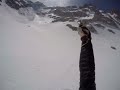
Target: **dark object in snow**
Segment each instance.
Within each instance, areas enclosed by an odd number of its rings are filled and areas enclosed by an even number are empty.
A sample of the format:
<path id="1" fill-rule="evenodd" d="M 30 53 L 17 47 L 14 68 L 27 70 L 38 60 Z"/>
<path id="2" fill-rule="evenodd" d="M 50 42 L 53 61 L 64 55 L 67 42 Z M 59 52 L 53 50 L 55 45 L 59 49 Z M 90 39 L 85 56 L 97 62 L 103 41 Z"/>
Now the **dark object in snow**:
<path id="1" fill-rule="evenodd" d="M 117 50 L 115 47 L 111 46 L 112 49 Z"/>
<path id="2" fill-rule="evenodd" d="M 113 30 L 109 29 L 108 30 L 108 31 L 114 34 L 116 34 Z"/>
<path id="3" fill-rule="evenodd" d="M 74 31 L 77 31 L 77 27 L 72 26 L 71 24 L 67 24 L 66 26 L 67 26 Z"/>
<path id="4" fill-rule="evenodd" d="M 81 50 L 79 63 L 80 77 L 80 85 L 79 90 L 96 90 L 95 75 L 95 66 L 94 55 L 93 48 L 91 40 L 91 33 L 90 32 L 86 34 L 87 33 L 81 32 L 84 33 L 84 36 L 81 37 L 82 45 Z M 82 30 L 84 29 L 83 27 Z"/>
<path id="5" fill-rule="evenodd" d="M 63 22 L 70 21 L 70 20 L 74 21 L 74 19 L 67 18 L 61 17 L 55 17 L 54 19 L 56 20 L 52 21 L 52 23 L 59 22 Z"/>
<path id="6" fill-rule="evenodd" d="M 0 6 L 2 1 L 3 0 L 0 0 Z"/>

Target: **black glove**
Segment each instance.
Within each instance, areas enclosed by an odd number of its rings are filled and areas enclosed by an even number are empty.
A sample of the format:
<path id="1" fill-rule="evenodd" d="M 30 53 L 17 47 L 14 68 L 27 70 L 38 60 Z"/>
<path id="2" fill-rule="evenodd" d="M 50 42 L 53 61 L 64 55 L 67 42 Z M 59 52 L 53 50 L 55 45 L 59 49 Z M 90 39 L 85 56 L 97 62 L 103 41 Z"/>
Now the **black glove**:
<path id="1" fill-rule="evenodd" d="M 91 40 L 91 33 L 88 28 L 84 25 L 82 24 L 84 23 L 80 23 L 78 29 L 78 33 L 81 37 L 81 40 L 84 41 L 89 40 L 87 39 Z"/>

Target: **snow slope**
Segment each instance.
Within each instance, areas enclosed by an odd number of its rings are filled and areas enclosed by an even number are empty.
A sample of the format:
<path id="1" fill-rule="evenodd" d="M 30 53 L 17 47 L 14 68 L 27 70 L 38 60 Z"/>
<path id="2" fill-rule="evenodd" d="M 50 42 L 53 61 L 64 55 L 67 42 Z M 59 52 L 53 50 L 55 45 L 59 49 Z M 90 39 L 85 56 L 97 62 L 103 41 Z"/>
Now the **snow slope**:
<path id="1" fill-rule="evenodd" d="M 52 20 L 50 19 L 42 19 L 37 16 L 36 15 L 36 19 L 32 22 L 27 21 L 26 23 L 22 23 L 24 22 L 24 17 L 20 16 L 15 10 L 9 10 L 2 6 L 0 6 L 0 19 L 0 74 L 0 90 L 78 90 L 79 86 L 79 58 L 81 43 L 80 38 L 77 33 L 78 32 L 74 32 L 67 27 L 66 28 L 66 23 L 70 23 L 69 22 L 61 23 L 48 23 L 47 20 Z M 95 34 L 92 34 L 93 39 L 93 43 L 95 55 L 96 71 L 96 78 L 97 90 L 120 90 L 120 77 L 119 79 L 120 73 L 119 71 L 120 65 L 119 66 L 120 61 L 120 41 L 119 37 L 120 35 L 120 31 L 118 30 L 113 30 L 117 33 L 115 35 L 107 31 L 107 26 L 105 30 L 98 30 L 99 35 Z M 109 47 L 114 46 L 118 49 L 114 50 Z M 16 17 L 13 13 L 15 13 Z M 76 23 L 71 23 L 74 24 Z"/>

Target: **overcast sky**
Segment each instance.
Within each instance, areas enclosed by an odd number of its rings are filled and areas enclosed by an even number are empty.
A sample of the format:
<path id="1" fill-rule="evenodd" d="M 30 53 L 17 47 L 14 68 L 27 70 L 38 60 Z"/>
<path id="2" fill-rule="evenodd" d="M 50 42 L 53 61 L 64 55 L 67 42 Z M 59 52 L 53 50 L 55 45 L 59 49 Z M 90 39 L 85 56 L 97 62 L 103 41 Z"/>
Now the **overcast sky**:
<path id="1" fill-rule="evenodd" d="M 93 3 L 97 5 L 95 6 L 97 6 L 104 9 L 109 9 L 116 8 L 120 10 L 120 0 L 94 0 L 94 2 Z"/>

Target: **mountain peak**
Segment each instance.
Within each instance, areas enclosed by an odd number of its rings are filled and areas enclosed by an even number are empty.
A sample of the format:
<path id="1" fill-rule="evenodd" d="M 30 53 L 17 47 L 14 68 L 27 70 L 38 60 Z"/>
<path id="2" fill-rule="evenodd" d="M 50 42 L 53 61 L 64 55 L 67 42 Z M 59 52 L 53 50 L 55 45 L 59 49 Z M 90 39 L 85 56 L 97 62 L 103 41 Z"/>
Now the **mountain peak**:
<path id="1" fill-rule="evenodd" d="M 17 10 L 21 8 L 29 7 L 33 7 L 33 9 L 36 9 L 37 6 L 37 9 L 41 7 L 45 7 L 46 6 L 42 3 L 38 1 L 37 2 L 33 2 L 29 0 L 6 0 L 5 3 L 12 8 L 16 9 Z"/>

